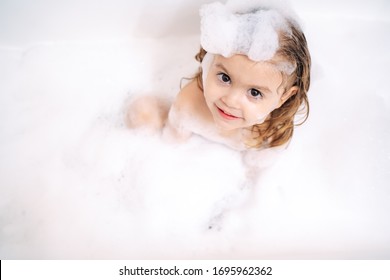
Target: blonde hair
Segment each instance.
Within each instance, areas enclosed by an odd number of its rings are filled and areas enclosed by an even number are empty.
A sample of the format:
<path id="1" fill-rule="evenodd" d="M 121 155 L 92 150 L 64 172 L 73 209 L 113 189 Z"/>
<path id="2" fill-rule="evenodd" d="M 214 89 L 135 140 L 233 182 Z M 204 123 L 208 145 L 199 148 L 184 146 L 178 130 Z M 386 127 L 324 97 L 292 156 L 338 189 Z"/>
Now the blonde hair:
<path id="1" fill-rule="evenodd" d="M 263 123 L 252 126 L 253 141 L 246 143 L 249 147 L 258 149 L 275 147 L 280 146 L 288 142 L 292 137 L 295 125 L 301 125 L 307 120 L 309 112 L 309 104 L 307 95 L 310 85 L 310 77 L 311 59 L 305 36 L 299 27 L 290 22 L 291 34 L 280 33 L 279 40 L 279 48 L 275 54 L 293 64 L 296 68 L 291 75 L 287 76 L 284 73 L 284 83 L 282 83 L 284 89 L 288 89 L 294 86 L 298 88 L 297 92 L 293 95 L 280 107 L 272 111 L 269 118 Z M 197 81 L 199 88 L 203 91 L 202 78 L 202 70 L 200 67 L 198 72 L 194 77 Z M 195 57 L 198 62 L 202 62 L 204 57 L 207 52 L 201 47 L 199 52 Z M 294 118 L 298 111 L 303 115 L 302 121 L 297 124 L 294 123 Z"/>

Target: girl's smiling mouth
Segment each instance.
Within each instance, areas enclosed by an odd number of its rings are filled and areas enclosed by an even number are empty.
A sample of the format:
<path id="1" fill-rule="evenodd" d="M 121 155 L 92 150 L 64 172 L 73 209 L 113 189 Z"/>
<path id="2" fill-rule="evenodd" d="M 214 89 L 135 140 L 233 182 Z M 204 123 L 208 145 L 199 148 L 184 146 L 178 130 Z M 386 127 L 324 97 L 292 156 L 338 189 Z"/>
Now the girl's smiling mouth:
<path id="1" fill-rule="evenodd" d="M 224 119 L 230 120 L 234 120 L 241 119 L 241 118 L 230 114 L 221 109 L 217 106 L 216 107 L 220 116 Z"/>

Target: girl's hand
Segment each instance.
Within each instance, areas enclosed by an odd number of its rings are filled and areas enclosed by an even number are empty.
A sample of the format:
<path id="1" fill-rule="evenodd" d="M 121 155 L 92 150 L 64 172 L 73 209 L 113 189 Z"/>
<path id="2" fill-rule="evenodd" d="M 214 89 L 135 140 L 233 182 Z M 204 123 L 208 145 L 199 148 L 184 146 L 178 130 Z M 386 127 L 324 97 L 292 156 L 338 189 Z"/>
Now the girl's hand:
<path id="1" fill-rule="evenodd" d="M 163 140 L 167 141 L 168 142 L 183 142 L 188 140 L 192 133 L 188 130 L 186 130 L 182 124 L 182 120 L 178 111 L 174 104 L 173 104 L 169 112 L 167 120 L 163 129 L 162 134 Z"/>

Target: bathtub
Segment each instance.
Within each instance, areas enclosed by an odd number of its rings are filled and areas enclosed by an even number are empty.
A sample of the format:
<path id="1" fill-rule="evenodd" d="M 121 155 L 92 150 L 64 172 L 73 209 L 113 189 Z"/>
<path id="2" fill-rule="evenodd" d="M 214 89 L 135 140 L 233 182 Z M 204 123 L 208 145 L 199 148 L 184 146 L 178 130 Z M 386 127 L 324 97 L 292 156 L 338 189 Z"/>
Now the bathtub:
<path id="1" fill-rule="evenodd" d="M 245 259 L 385 259 L 390 257 L 390 187 L 390 113 L 389 92 L 387 87 L 390 41 L 388 34 L 390 5 L 384 1 L 351 1 L 317 4 L 302 0 L 291 2 L 301 17 L 313 59 L 312 82 L 309 96 L 311 107 L 309 121 L 296 129 L 291 144 L 278 162 L 262 172 L 256 185 L 247 186 L 240 154 L 225 147 L 196 136 L 179 146 L 163 142 L 159 136 L 140 130 L 129 130 L 123 122 L 126 101 L 136 96 L 152 92 L 172 100 L 179 90 L 181 78 L 193 76 L 198 66 L 194 58 L 199 46 L 199 6 L 210 1 L 125 1 L 7 1 L 0 2 L 0 154 L 0 259 L 200 259 L 226 258 Z"/>

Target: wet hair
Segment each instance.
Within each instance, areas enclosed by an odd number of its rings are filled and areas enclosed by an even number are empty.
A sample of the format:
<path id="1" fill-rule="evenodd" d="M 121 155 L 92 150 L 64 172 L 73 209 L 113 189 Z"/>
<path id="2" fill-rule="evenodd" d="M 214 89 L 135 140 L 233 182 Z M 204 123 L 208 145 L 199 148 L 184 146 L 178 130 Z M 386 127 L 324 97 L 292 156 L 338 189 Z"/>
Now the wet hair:
<path id="1" fill-rule="evenodd" d="M 267 119 L 261 124 L 256 124 L 251 127 L 253 138 L 250 142 L 245 144 L 250 148 L 261 149 L 275 147 L 283 145 L 289 142 L 293 134 L 294 126 L 303 124 L 307 120 L 309 113 L 309 103 L 307 95 L 310 85 L 310 79 L 311 59 L 304 33 L 301 30 L 296 24 L 289 22 L 291 30 L 291 34 L 283 33 L 279 33 L 279 47 L 275 55 L 286 60 L 294 65 L 295 69 L 290 75 L 282 73 L 283 77 L 283 81 L 281 86 L 284 92 L 294 86 L 297 86 L 297 92 L 284 102 L 282 106 L 272 111 Z M 198 87 L 203 91 L 202 76 L 202 69 L 200 68 L 194 77 L 197 81 Z M 202 62 L 207 52 L 201 47 L 195 58 L 198 62 Z M 302 117 L 299 122 L 295 123 L 295 117 L 298 112 Z"/>

